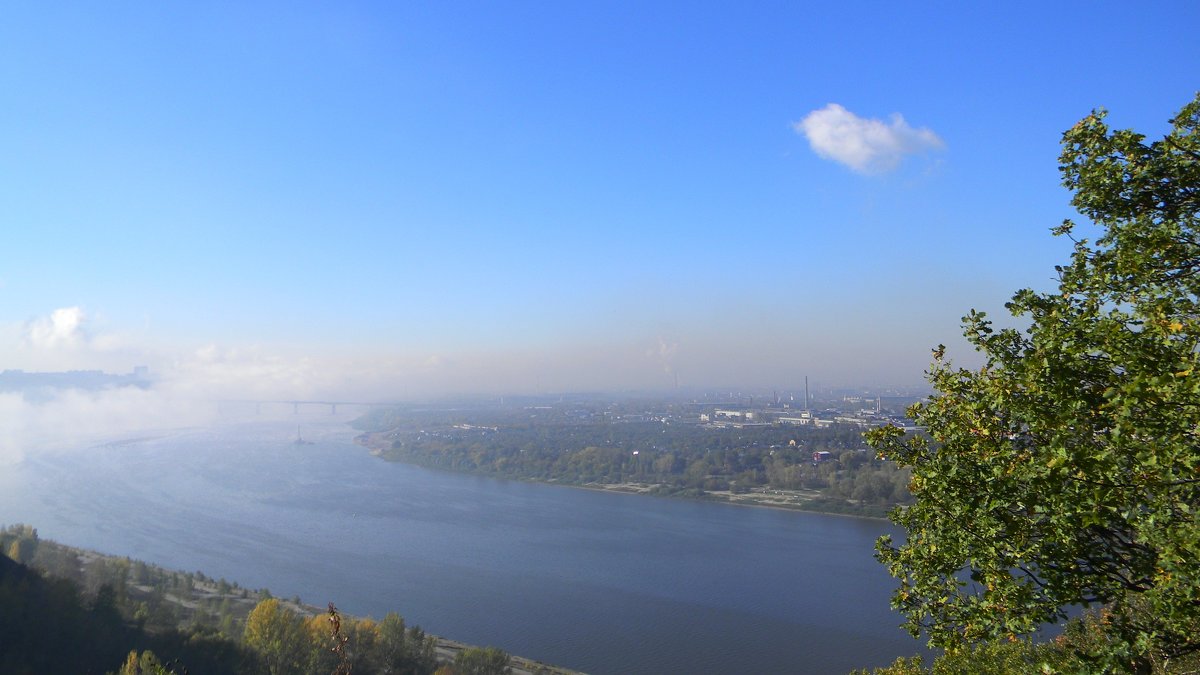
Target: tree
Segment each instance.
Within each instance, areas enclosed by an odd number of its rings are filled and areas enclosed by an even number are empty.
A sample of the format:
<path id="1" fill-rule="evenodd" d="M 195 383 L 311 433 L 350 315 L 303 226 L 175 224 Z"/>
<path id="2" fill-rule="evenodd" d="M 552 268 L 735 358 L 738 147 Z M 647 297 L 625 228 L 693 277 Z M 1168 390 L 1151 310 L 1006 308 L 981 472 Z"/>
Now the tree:
<path id="1" fill-rule="evenodd" d="M 378 646 L 382 663 L 382 672 L 390 674 L 403 672 L 402 669 L 409 659 L 409 649 L 406 643 L 405 624 L 404 619 L 398 614 L 390 611 L 379 624 L 380 637 Z"/>
<path id="2" fill-rule="evenodd" d="M 926 631 L 933 645 L 954 649 L 990 639 L 1028 634 L 1041 624 L 1061 620 L 1071 604 L 1105 604 L 1104 639 L 1086 656 L 1096 668 L 1144 671 L 1200 648 L 1200 230 L 1200 99 L 1200 94 L 1173 119 L 1171 133 L 1155 143 L 1130 130 L 1109 130 L 1103 111 L 1093 112 L 1064 134 L 1060 169 L 1074 206 L 1101 230 L 1096 241 L 1077 240 L 1069 264 L 1058 267 L 1058 288 L 1053 292 L 1019 291 L 1006 307 L 1029 327 L 998 329 L 980 312 L 964 317 L 965 336 L 986 359 L 979 371 L 954 368 L 938 347 L 928 377 L 936 393 L 909 412 L 930 434 L 907 436 L 894 427 L 871 432 L 869 440 L 882 456 L 912 468 L 913 507 L 893 512 L 893 520 L 908 530 L 904 544 L 881 539 L 877 556 L 901 582 L 892 603 L 905 614 L 910 632 Z M 1067 220 L 1053 233 L 1074 238 L 1075 224 Z"/>
<path id="3" fill-rule="evenodd" d="M 309 649 L 306 671 L 312 673 L 333 673 L 339 668 L 340 656 L 336 649 L 340 643 L 340 634 L 336 636 L 331 636 L 331 623 L 328 615 L 319 614 L 308 618 L 303 622 Z"/>
<path id="4" fill-rule="evenodd" d="M 259 654 L 267 672 L 273 675 L 303 672 L 307 654 L 308 641 L 301 620 L 290 611 L 282 607 L 277 599 L 271 598 L 260 601 L 247 617 L 244 634 L 244 643 Z"/>
<path id="5" fill-rule="evenodd" d="M 125 662 L 117 675 L 172 675 L 172 671 L 160 662 L 152 651 L 148 650 L 140 653 L 136 650 L 129 652 Z"/>
<path id="6" fill-rule="evenodd" d="M 378 671 L 383 673 L 403 675 L 426 675 L 437 670 L 436 639 L 427 635 L 418 627 L 407 628 L 404 619 L 396 612 L 389 612 L 377 626 L 377 637 L 375 649 L 379 663 Z"/>
<path id="7" fill-rule="evenodd" d="M 367 673 L 376 673 L 382 671 L 382 660 L 379 653 L 380 631 L 379 625 L 369 618 L 350 620 L 346 632 L 349 638 L 350 656 L 348 663 L 348 672 Z"/>
<path id="8" fill-rule="evenodd" d="M 479 648 L 470 646 L 457 654 L 454 660 L 453 667 L 455 675 L 506 675 L 511 672 L 511 658 L 506 652 L 494 647 Z"/>
<path id="9" fill-rule="evenodd" d="M 39 539 L 36 529 L 28 525 L 18 524 L 6 528 L 0 527 L 0 555 L 6 554 L 10 558 L 21 564 L 30 564 L 38 548 Z"/>

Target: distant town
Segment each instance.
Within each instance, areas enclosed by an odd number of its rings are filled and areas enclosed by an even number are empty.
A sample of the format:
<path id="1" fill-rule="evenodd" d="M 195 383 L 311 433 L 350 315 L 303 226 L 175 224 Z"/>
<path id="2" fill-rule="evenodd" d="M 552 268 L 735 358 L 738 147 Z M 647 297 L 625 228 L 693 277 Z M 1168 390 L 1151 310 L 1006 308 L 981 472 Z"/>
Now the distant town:
<path id="1" fill-rule="evenodd" d="M 124 387 L 148 388 L 152 383 L 149 367 L 137 366 L 128 374 L 112 374 L 97 370 L 79 370 L 59 372 L 29 372 L 17 369 L 0 371 L 0 392 L 20 392 L 35 398 L 37 394 L 72 389 L 94 391 Z"/>
<path id="2" fill-rule="evenodd" d="M 544 416 L 552 411 L 575 421 L 654 422 L 670 425 L 693 425 L 709 429 L 748 429 L 791 426 L 824 429 L 840 424 L 863 429 L 892 425 L 911 432 L 921 430 L 905 413 L 909 406 L 925 398 L 929 394 L 922 388 L 901 388 L 848 390 L 830 388 L 808 393 L 807 389 L 800 394 L 719 392 L 676 392 L 658 395 L 653 393 L 597 394 L 568 394 L 537 396 L 506 397 L 490 402 L 475 400 L 454 402 L 450 407 L 457 410 L 524 409 L 533 420 L 541 410 Z M 420 406 L 424 410 L 434 409 L 438 406 Z M 458 428 L 473 428 L 468 423 Z"/>
<path id="3" fill-rule="evenodd" d="M 655 422 L 671 425 L 694 425 L 709 429 L 745 429 L 794 426 L 822 429 L 845 424 L 862 429 L 892 425 L 914 432 L 920 429 L 903 414 L 907 407 L 927 395 L 921 388 L 840 389 L 824 388 L 810 393 L 806 382 L 802 393 L 714 391 L 629 392 L 617 393 L 575 393 L 507 396 L 495 398 L 467 397 L 424 403 L 304 400 L 231 402 L 257 404 L 253 410 L 262 414 L 262 403 L 286 403 L 293 412 L 299 412 L 302 405 L 328 406 L 335 413 L 339 405 L 360 409 L 379 408 L 434 410 L 526 410 L 531 420 L 552 410 L 574 421 Z M 0 370 L 0 392 L 20 392 L 33 401 L 52 397 L 55 392 L 66 390 L 100 391 L 128 387 L 148 389 L 155 383 L 148 366 L 137 366 L 127 373 L 109 373 L 99 370 L 37 372 L 14 369 Z M 455 427 L 464 430 L 497 428 L 463 422 Z"/>

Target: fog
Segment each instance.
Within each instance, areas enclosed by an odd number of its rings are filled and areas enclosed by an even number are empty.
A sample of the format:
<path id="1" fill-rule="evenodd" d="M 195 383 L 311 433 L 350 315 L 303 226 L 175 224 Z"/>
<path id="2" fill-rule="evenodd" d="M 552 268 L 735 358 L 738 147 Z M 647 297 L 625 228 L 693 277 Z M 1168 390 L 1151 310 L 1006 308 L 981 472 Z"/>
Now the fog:
<path id="1" fill-rule="evenodd" d="M 0 330 L 2 369 L 44 373 L 92 369 L 120 375 L 142 365 L 149 369 L 149 386 L 92 390 L 72 389 L 0 392 L 0 452 L 10 461 L 37 449 L 62 448 L 150 430 L 211 424 L 230 412 L 229 402 L 307 400 L 380 403 L 435 400 L 448 397 L 581 392 L 680 395 L 704 391 L 800 391 L 806 379 L 828 386 L 884 387 L 920 385 L 936 329 L 951 337 L 957 333 L 956 321 L 939 321 L 907 309 L 851 319 L 839 314 L 810 314 L 797 321 L 798 312 L 730 309 L 723 321 L 679 323 L 659 332 L 643 327 L 640 335 L 559 336 L 522 347 L 463 346 L 439 350 L 372 345 L 355 350 L 317 345 L 174 345 L 94 319 L 84 307 L 62 307 Z M 956 356 L 969 365 L 974 355 L 958 340 L 941 340 L 957 347 Z"/>

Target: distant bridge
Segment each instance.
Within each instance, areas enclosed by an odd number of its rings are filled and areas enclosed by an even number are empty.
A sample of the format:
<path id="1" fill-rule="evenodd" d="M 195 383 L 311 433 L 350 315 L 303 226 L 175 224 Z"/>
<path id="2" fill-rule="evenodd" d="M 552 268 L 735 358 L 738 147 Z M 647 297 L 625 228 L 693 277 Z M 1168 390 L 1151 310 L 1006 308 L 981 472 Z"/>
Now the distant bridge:
<path id="1" fill-rule="evenodd" d="M 331 414 L 336 414 L 338 406 L 349 407 L 377 408 L 394 407 L 401 405 L 394 402 L 364 401 L 290 399 L 245 399 L 235 400 L 226 399 L 217 401 L 218 411 L 222 411 L 231 406 L 245 407 L 254 406 L 255 414 L 261 414 L 263 405 L 274 405 L 291 406 L 293 414 L 299 414 L 301 406 L 328 406 Z"/>

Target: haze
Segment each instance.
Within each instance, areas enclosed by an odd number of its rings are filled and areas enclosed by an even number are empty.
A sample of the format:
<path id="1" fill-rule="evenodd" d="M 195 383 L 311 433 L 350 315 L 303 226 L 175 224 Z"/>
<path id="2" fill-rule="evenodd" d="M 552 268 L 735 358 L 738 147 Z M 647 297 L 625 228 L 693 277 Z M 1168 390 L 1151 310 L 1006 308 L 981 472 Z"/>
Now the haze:
<path id="1" fill-rule="evenodd" d="M 1002 303 L 1019 287 L 1046 287 L 1069 247 L 1047 232 L 1071 213 L 1056 170 L 1060 134 L 1095 106 L 1109 107 L 1113 126 L 1155 130 L 1195 91 L 1200 42 L 1163 33 L 1200 25 L 1200 4 L 1089 2 L 986 6 L 879 3 L 852 6 L 559 3 L 245 5 L 93 4 L 9 7 L 0 29 L 0 200 L 5 233 L 0 250 L 0 369 L 128 371 L 143 364 L 158 378 L 154 391 L 87 396 L 40 409 L 14 395 L 0 396 L 8 436 L 49 429 L 69 411 L 77 421 L 197 417 L 189 401 L 270 396 L 406 400 L 455 394 L 730 387 L 796 388 L 806 375 L 830 384 L 919 384 L 932 346 L 944 342 L 965 365 L 958 319 L 972 307 L 1003 315 Z"/>

